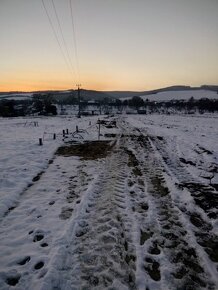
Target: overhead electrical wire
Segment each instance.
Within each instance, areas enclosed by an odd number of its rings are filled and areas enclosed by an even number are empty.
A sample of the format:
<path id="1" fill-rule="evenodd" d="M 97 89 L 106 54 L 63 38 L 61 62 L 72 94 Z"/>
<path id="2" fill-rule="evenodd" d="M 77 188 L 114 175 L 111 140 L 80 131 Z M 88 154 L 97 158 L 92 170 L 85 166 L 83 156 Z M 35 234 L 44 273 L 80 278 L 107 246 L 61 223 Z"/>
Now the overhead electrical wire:
<path id="1" fill-rule="evenodd" d="M 72 0 L 69 0 L 70 5 L 71 19 L 73 34 L 74 49 L 76 61 L 76 64 L 78 76 L 79 83 L 80 81 L 80 70 L 78 56 L 78 52 L 77 45 L 76 36 L 75 27 L 73 13 Z"/>
<path id="2" fill-rule="evenodd" d="M 62 40 L 66 53 L 70 66 L 73 72 L 75 73 L 75 72 L 72 62 L 67 46 L 63 32 L 60 21 L 57 11 L 56 7 L 55 6 L 54 0 L 51 0 L 52 2 L 53 7 L 55 14 L 59 29 Z"/>
<path id="3" fill-rule="evenodd" d="M 62 55 L 64 59 L 65 63 L 69 70 L 72 76 L 73 76 L 72 69 L 71 65 L 70 64 L 69 59 L 68 61 L 65 55 L 60 42 L 54 26 L 51 18 L 45 5 L 44 0 L 41 0 L 46 14 L 51 27 L 56 40 L 60 49 Z M 74 70 L 73 71 L 74 73 Z"/>

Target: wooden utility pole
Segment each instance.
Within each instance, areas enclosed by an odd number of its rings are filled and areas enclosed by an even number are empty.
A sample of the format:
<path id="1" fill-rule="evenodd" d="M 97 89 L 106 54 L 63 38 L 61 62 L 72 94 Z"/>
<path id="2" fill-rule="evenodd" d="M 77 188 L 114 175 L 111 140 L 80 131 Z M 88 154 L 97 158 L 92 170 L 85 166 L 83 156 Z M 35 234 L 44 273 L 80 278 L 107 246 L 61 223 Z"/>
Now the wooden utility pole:
<path id="1" fill-rule="evenodd" d="M 98 131 L 98 140 L 100 140 L 100 120 L 98 118 L 98 126 L 99 124 Z"/>
<path id="2" fill-rule="evenodd" d="M 78 84 L 76 85 L 78 89 L 78 118 L 82 117 L 81 116 L 81 112 L 80 101 L 80 90 L 81 84 Z"/>

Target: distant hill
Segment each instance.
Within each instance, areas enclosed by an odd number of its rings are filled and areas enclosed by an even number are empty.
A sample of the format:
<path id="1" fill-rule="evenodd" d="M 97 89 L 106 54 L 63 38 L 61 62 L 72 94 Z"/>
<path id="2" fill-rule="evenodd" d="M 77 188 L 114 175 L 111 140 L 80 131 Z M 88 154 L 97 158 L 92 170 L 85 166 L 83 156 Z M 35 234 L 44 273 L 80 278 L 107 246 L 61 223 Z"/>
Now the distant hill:
<path id="1" fill-rule="evenodd" d="M 173 86 L 152 90 L 146 91 L 106 91 L 107 94 L 116 98 L 130 98 L 134 96 L 143 96 L 160 93 L 161 92 L 180 91 L 192 91 L 199 90 L 218 91 L 218 86 L 216 85 L 205 85 L 198 87 L 193 87 L 182 85 L 177 85 Z"/>
<path id="2" fill-rule="evenodd" d="M 218 92 L 218 85 L 205 85 L 201 86 L 202 89 L 204 89 Z"/>
<path id="3" fill-rule="evenodd" d="M 1 93 L 0 91 L 0 100 L 7 99 L 11 99 L 18 100 L 30 98 L 35 94 L 49 94 L 56 99 L 60 101 L 60 100 L 64 100 L 70 96 L 75 96 L 73 97 L 77 98 L 77 90 L 54 91 L 47 90 L 49 91 L 37 91 L 29 93 L 19 92 L 15 92 Z M 115 97 L 110 95 L 105 92 L 90 90 L 81 89 L 80 93 L 81 97 L 81 99 L 89 101 L 90 100 L 97 100 L 95 101 L 103 100 L 106 98 L 110 100 L 115 99 Z"/>
<path id="4" fill-rule="evenodd" d="M 179 85 L 175 85 L 177 86 L 172 86 L 158 89 L 147 91 L 144 92 L 145 95 L 155 94 L 161 92 L 177 91 L 181 91 L 192 90 L 200 89 L 199 88 L 187 86 Z"/>
<path id="5" fill-rule="evenodd" d="M 184 90 L 172 90 L 164 91 L 164 90 L 157 92 L 149 94 L 141 95 L 140 97 L 144 100 L 148 99 L 151 101 L 161 101 L 180 100 L 188 100 L 193 97 L 196 101 L 197 100 L 204 98 L 213 99 L 218 99 L 218 96 L 217 91 L 210 90 L 206 89 L 188 89 Z"/>
<path id="6" fill-rule="evenodd" d="M 159 94 L 158 98 L 162 97 L 160 93 L 174 92 L 191 92 L 190 93 L 196 91 L 200 92 L 205 91 L 217 93 L 218 91 L 218 85 L 203 85 L 199 87 L 193 87 L 181 85 L 177 85 L 148 91 L 103 91 L 89 90 L 81 89 L 81 98 L 85 100 L 94 100 L 98 101 L 106 98 L 110 100 L 115 99 L 119 99 L 132 98 L 133 96 L 137 96 L 150 97 Z M 69 89 L 70 90 L 64 90 L 60 91 L 54 90 L 41 91 L 27 92 L 0 92 L 0 99 L 21 99 L 32 98 L 33 94 L 50 94 L 58 100 L 63 100 L 71 96 L 77 97 L 77 90 L 73 90 Z M 204 97 L 206 93 L 202 93 L 202 97 Z M 176 98 L 176 94 L 174 93 L 174 97 Z M 208 95 L 212 95 L 209 92 Z"/>
<path id="7" fill-rule="evenodd" d="M 132 98 L 134 96 L 138 96 L 143 95 L 141 94 L 145 92 L 133 91 L 104 91 L 106 94 L 112 97 L 117 99 L 124 98 Z"/>
<path id="8" fill-rule="evenodd" d="M 113 99 L 115 99 L 115 97 L 111 95 L 106 92 L 91 90 L 86 90 L 82 89 L 81 91 L 81 95 L 83 99 L 88 100 L 95 100 L 97 101 L 102 100 L 106 98 L 110 100 Z"/>

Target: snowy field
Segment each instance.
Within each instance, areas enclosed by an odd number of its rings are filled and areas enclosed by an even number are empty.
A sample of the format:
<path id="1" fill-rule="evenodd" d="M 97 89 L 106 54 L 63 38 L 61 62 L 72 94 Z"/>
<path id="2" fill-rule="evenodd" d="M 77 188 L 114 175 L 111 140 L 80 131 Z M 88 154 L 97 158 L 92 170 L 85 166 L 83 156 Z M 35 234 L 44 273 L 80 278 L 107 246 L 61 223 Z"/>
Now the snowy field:
<path id="1" fill-rule="evenodd" d="M 98 117 L 86 117 L 79 119 L 75 117 L 56 117 L 0 119 L 0 285 L 0 289 L 32 290 L 109 289 L 125 290 L 130 289 L 148 290 L 163 289 L 218 289 L 218 146 L 218 115 L 203 116 L 149 115 L 120 115 L 112 118 L 102 117 L 100 141 L 98 138 Z M 64 137 L 62 132 L 67 129 L 70 133 Z M 43 138 L 43 146 L 39 146 L 39 138 Z M 56 139 L 52 140 L 55 132 Z M 75 132 L 78 125 L 79 132 Z"/>
<path id="2" fill-rule="evenodd" d="M 0 118 L 0 153 L 1 151 L 0 160 L 0 219 L 10 207 L 14 207 L 19 197 L 32 183 L 32 179 L 35 177 L 48 167 L 49 161 L 53 159 L 54 152 L 63 142 L 63 130 L 67 130 L 71 133 L 76 131 L 76 125 L 80 129 L 85 129 L 90 127 L 90 124 L 94 119 L 96 124 L 96 118 L 87 118 L 79 119 L 75 117 L 61 117 L 21 118 Z M 43 146 L 39 146 L 39 138 L 43 138 Z M 93 136 L 97 137 L 97 129 L 95 129 Z M 57 138 L 53 140 L 55 133 Z M 77 135 L 75 139 L 79 137 Z"/>
<path id="3" fill-rule="evenodd" d="M 218 96 L 217 92 L 213 91 L 205 90 L 187 90 L 183 91 L 174 91 L 164 92 L 160 92 L 156 94 L 152 94 L 144 96 L 141 97 L 145 100 L 148 98 L 150 100 L 162 101 L 177 100 L 188 100 L 192 97 L 197 100 L 204 98 L 213 99 L 218 99 Z"/>
<path id="4" fill-rule="evenodd" d="M 9 100 L 27 100 L 32 98 L 33 93 L 16 93 L 12 94 L 0 94 L 0 100 L 6 99 Z"/>
<path id="5" fill-rule="evenodd" d="M 151 101 L 161 101 L 180 100 L 188 100 L 192 97 L 194 97 L 195 100 L 198 100 L 203 98 L 214 99 L 218 99 L 218 95 L 216 91 L 214 91 L 199 89 L 201 90 L 194 90 L 174 91 L 169 91 L 159 92 L 155 94 L 151 94 L 139 96 L 144 100 L 145 100 L 149 99 Z M 122 100 L 129 99 L 131 98 L 122 98 Z"/>
<path id="6" fill-rule="evenodd" d="M 143 117 L 135 115 L 133 118 L 129 117 L 129 120 L 133 122 L 138 128 L 145 128 L 149 135 L 154 137 L 154 141 L 160 153 L 165 157 L 164 149 L 170 154 L 175 154 L 177 158 L 184 159 L 184 163 L 188 171 L 202 182 L 208 183 L 207 177 L 214 175 L 210 173 L 217 167 L 218 157 L 218 115 L 209 115 L 205 116 L 199 115 L 192 116 L 174 115 L 170 116 L 162 115 L 154 115 L 156 114 Z M 216 174 L 215 174 L 212 180 L 214 183 L 218 184 L 218 180 Z"/>

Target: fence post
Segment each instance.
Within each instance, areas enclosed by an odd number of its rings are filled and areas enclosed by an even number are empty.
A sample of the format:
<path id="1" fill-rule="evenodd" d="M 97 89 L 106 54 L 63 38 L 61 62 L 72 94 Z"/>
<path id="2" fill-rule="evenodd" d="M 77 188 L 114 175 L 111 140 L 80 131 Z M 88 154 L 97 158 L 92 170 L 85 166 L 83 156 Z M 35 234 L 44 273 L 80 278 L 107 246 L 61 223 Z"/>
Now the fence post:
<path id="1" fill-rule="evenodd" d="M 63 130 L 63 137 L 65 137 L 65 130 Z"/>
<path id="2" fill-rule="evenodd" d="M 56 134 L 54 132 L 53 136 L 53 140 L 57 139 L 56 138 Z"/>
<path id="3" fill-rule="evenodd" d="M 78 131 L 78 126 L 76 126 L 76 131 L 78 134 L 79 129 Z"/>
<path id="4" fill-rule="evenodd" d="M 98 140 L 100 140 L 100 119 L 99 121 L 98 134 Z"/>
<path id="5" fill-rule="evenodd" d="M 43 145 L 42 138 L 39 138 L 39 145 L 42 146 Z"/>
<path id="6" fill-rule="evenodd" d="M 67 128 L 66 130 L 66 134 L 68 135 L 69 134 L 69 130 Z"/>

